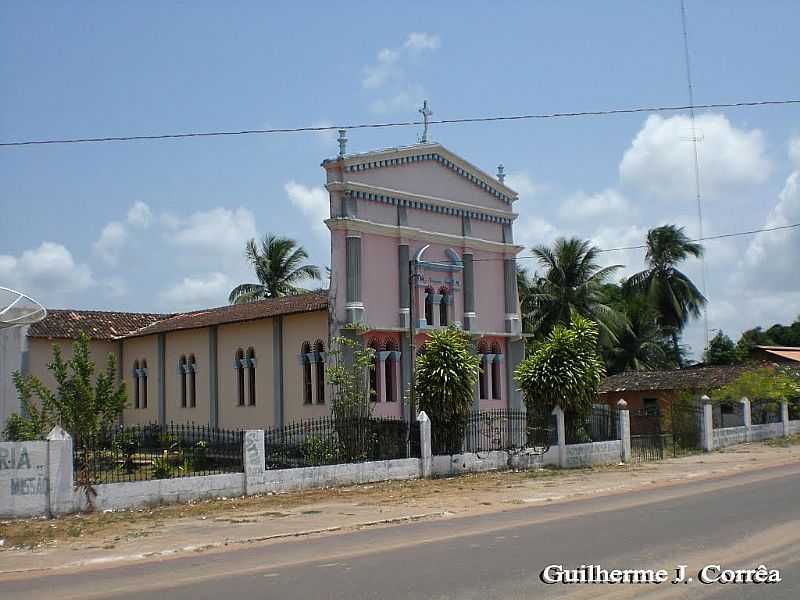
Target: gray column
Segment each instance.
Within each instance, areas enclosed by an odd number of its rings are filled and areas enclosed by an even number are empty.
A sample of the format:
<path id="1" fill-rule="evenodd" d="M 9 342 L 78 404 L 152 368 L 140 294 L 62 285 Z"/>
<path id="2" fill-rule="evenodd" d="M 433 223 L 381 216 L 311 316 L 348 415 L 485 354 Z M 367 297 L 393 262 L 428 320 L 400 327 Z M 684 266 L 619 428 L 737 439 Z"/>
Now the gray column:
<path id="1" fill-rule="evenodd" d="M 430 419 L 424 411 L 421 411 L 417 417 L 417 419 L 420 429 L 420 455 L 422 478 L 431 478 L 432 469 L 431 427 Z"/>
<path id="2" fill-rule="evenodd" d="M 507 344 L 506 377 L 507 383 L 506 387 L 508 396 L 508 407 L 513 410 L 523 410 L 525 407 L 521 391 L 514 380 L 514 372 L 525 357 L 525 344 L 523 339 L 508 339 Z"/>
<path id="3" fill-rule="evenodd" d="M 707 452 L 713 451 L 713 411 L 711 401 L 709 397 L 704 395 L 700 398 L 702 405 L 702 422 L 701 420 L 702 429 L 701 433 L 702 439 L 703 450 Z"/>
<path id="4" fill-rule="evenodd" d="M 402 226 L 407 226 L 408 224 L 407 214 L 407 210 L 406 206 L 398 204 L 397 209 L 397 225 Z"/>
<path id="5" fill-rule="evenodd" d="M 409 327 L 410 312 L 410 292 L 409 288 L 410 266 L 410 253 L 408 244 L 400 244 L 398 247 L 398 273 L 399 295 L 399 306 L 400 310 L 399 319 L 399 327 L 406 329 Z"/>
<path id="6" fill-rule="evenodd" d="M 346 305 L 347 321 L 350 323 L 361 323 L 363 320 L 363 314 L 364 310 L 361 293 L 361 238 L 356 236 L 351 236 L 346 237 Z"/>
<path id="7" fill-rule="evenodd" d="M 260 492 L 264 482 L 264 474 L 266 469 L 265 458 L 264 435 L 264 430 L 261 429 L 257 430 L 245 430 L 244 437 L 243 451 L 245 486 L 245 494 L 250 495 Z"/>
<path id="8" fill-rule="evenodd" d="M 513 232 L 512 225 L 509 223 L 503 225 L 503 242 L 508 243 L 513 243 Z"/>
<path id="9" fill-rule="evenodd" d="M 278 316 L 273 318 L 273 349 L 272 347 L 273 361 L 273 425 L 277 427 L 283 426 L 284 422 L 284 381 L 283 358 L 283 316 Z"/>
<path id="10" fill-rule="evenodd" d="M 471 237 L 472 235 L 471 222 L 470 217 L 466 216 L 462 216 L 462 237 Z"/>
<path id="11" fill-rule="evenodd" d="M 518 302 L 517 297 L 516 267 L 514 260 L 506 258 L 504 261 L 504 288 L 506 333 L 521 333 L 521 325 L 517 311 Z"/>
<path id="12" fill-rule="evenodd" d="M 473 253 L 469 252 L 465 252 L 463 256 L 463 296 L 464 310 L 463 325 L 465 331 L 474 331 L 476 326 L 475 300 L 474 289 L 474 272 Z"/>
<path id="13" fill-rule="evenodd" d="M 630 416 L 627 403 L 624 399 L 620 399 L 617 404 L 618 416 L 618 434 L 621 441 L 621 462 L 629 462 L 631 458 L 631 443 Z"/>
<path id="14" fill-rule="evenodd" d="M 165 361 L 166 339 L 166 334 L 160 333 L 157 339 L 157 391 L 158 413 L 159 424 L 166 424 L 166 374 Z"/>
<path id="15" fill-rule="evenodd" d="M 208 339 L 209 347 L 209 420 L 210 426 L 215 428 L 219 426 L 219 383 L 218 370 L 219 366 L 218 361 L 218 330 L 217 326 L 210 326 Z"/>
<path id="16" fill-rule="evenodd" d="M 743 416 L 744 425 L 746 429 L 746 441 L 748 442 L 752 441 L 752 423 L 751 406 L 750 402 L 748 398 L 745 397 L 740 400 L 742 406 Z"/>
<path id="17" fill-rule="evenodd" d="M 413 423 L 413 419 L 411 414 L 410 397 L 411 367 L 411 361 L 413 358 L 411 355 L 410 343 L 408 334 L 401 335 L 401 348 L 400 371 L 401 391 L 402 413 L 406 422 Z"/>

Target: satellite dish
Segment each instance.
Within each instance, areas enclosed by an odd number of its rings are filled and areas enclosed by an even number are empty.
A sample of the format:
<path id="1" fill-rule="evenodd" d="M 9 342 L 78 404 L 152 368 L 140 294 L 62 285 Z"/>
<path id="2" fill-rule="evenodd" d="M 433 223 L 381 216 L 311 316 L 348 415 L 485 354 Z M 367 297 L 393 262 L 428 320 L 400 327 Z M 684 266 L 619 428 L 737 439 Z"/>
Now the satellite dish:
<path id="1" fill-rule="evenodd" d="M 16 326 L 29 325 L 43 320 L 47 315 L 46 309 L 37 301 L 23 293 L 7 288 L 0 286 L 0 329 Z"/>

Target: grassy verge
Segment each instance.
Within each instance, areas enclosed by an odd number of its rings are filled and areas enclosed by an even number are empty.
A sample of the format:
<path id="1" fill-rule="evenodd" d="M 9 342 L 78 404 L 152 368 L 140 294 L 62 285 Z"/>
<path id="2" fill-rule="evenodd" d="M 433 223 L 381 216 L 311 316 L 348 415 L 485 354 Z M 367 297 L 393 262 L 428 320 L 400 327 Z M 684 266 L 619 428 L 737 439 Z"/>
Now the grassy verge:
<path id="1" fill-rule="evenodd" d="M 784 448 L 793 446 L 800 445 L 800 434 L 794 434 L 787 437 L 782 437 L 774 438 L 764 441 L 764 444 L 771 447 L 780 447 Z"/>

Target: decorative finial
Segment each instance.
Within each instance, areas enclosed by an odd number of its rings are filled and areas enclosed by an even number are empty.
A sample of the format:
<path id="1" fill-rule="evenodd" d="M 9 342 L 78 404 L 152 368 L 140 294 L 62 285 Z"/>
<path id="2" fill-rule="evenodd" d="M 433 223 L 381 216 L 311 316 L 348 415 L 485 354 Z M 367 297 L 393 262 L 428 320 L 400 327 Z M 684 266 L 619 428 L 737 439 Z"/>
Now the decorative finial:
<path id="1" fill-rule="evenodd" d="M 497 168 L 497 179 L 501 182 L 499 183 L 504 183 L 505 177 L 504 169 L 504 165 L 503 164 L 499 164 Z"/>
<path id="2" fill-rule="evenodd" d="M 424 127 L 422 135 L 419 141 L 421 143 L 427 143 L 428 141 L 427 137 L 429 124 L 429 117 L 433 115 L 433 113 L 428 106 L 428 101 L 424 100 L 422 108 L 418 110 L 423 115 L 423 123 Z"/>
<path id="3" fill-rule="evenodd" d="M 339 136 L 337 140 L 339 145 L 339 157 L 343 157 L 346 153 L 346 149 L 347 139 L 346 135 L 347 131 L 344 129 L 338 129 Z"/>

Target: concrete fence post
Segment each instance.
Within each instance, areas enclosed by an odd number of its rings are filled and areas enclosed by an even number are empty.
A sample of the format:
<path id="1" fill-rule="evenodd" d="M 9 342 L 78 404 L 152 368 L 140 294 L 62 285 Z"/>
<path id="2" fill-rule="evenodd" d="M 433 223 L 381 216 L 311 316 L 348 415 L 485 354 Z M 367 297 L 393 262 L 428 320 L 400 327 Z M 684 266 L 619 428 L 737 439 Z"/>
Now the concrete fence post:
<path id="1" fill-rule="evenodd" d="M 48 509 L 49 516 L 53 517 L 74 512 L 76 508 L 75 503 L 76 495 L 73 490 L 74 486 L 73 441 L 71 436 L 59 426 L 55 426 L 47 436 L 47 447 Z"/>
<path id="2" fill-rule="evenodd" d="M 620 399 L 617 404 L 618 416 L 618 434 L 621 441 L 621 461 L 626 463 L 630 461 L 631 457 L 631 442 L 630 415 L 627 403 L 624 399 Z"/>
<path id="3" fill-rule="evenodd" d="M 563 409 L 559 406 L 556 406 L 551 413 L 556 416 L 556 425 L 559 453 L 559 468 L 567 468 L 567 454 L 565 428 L 565 421 Z"/>
<path id="4" fill-rule="evenodd" d="M 256 486 L 263 483 L 266 466 L 265 461 L 264 430 L 259 429 L 257 430 L 245 430 L 244 435 L 243 454 L 245 483 L 244 490 L 246 495 L 257 493 Z"/>
<path id="5" fill-rule="evenodd" d="M 789 421 L 788 402 L 785 400 L 781 400 L 781 416 L 783 428 L 783 436 L 790 436 Z"/>
<path id="6" fill-rule="evenodd" d="M 703 395 L 700 399 L 702 404 L 702 444 L 704 452 L 709 452 L 713 451 L 713 413 L 711 400 L 707 395 Z"/>
<path id="7" fill-rule="evenodd" d="M 417 416 L 417 420 L 419 425 L 420 441 L 420 457 L 421 473 L 423 478 L 430 478 L 432 473 L 432 457 L 431 434 L 431 423 L 429 418 L 425 412 L 421 411 Z"/>
<path id="8" fill-rule="evenodd" d="M 742 407 L 744 427 L 746 428 L 746 435 L 745 440 L 748 442 L 752 441 L 752 426 L 751 403 L 747 397 L 743 397 L 740 401 Z"/>

